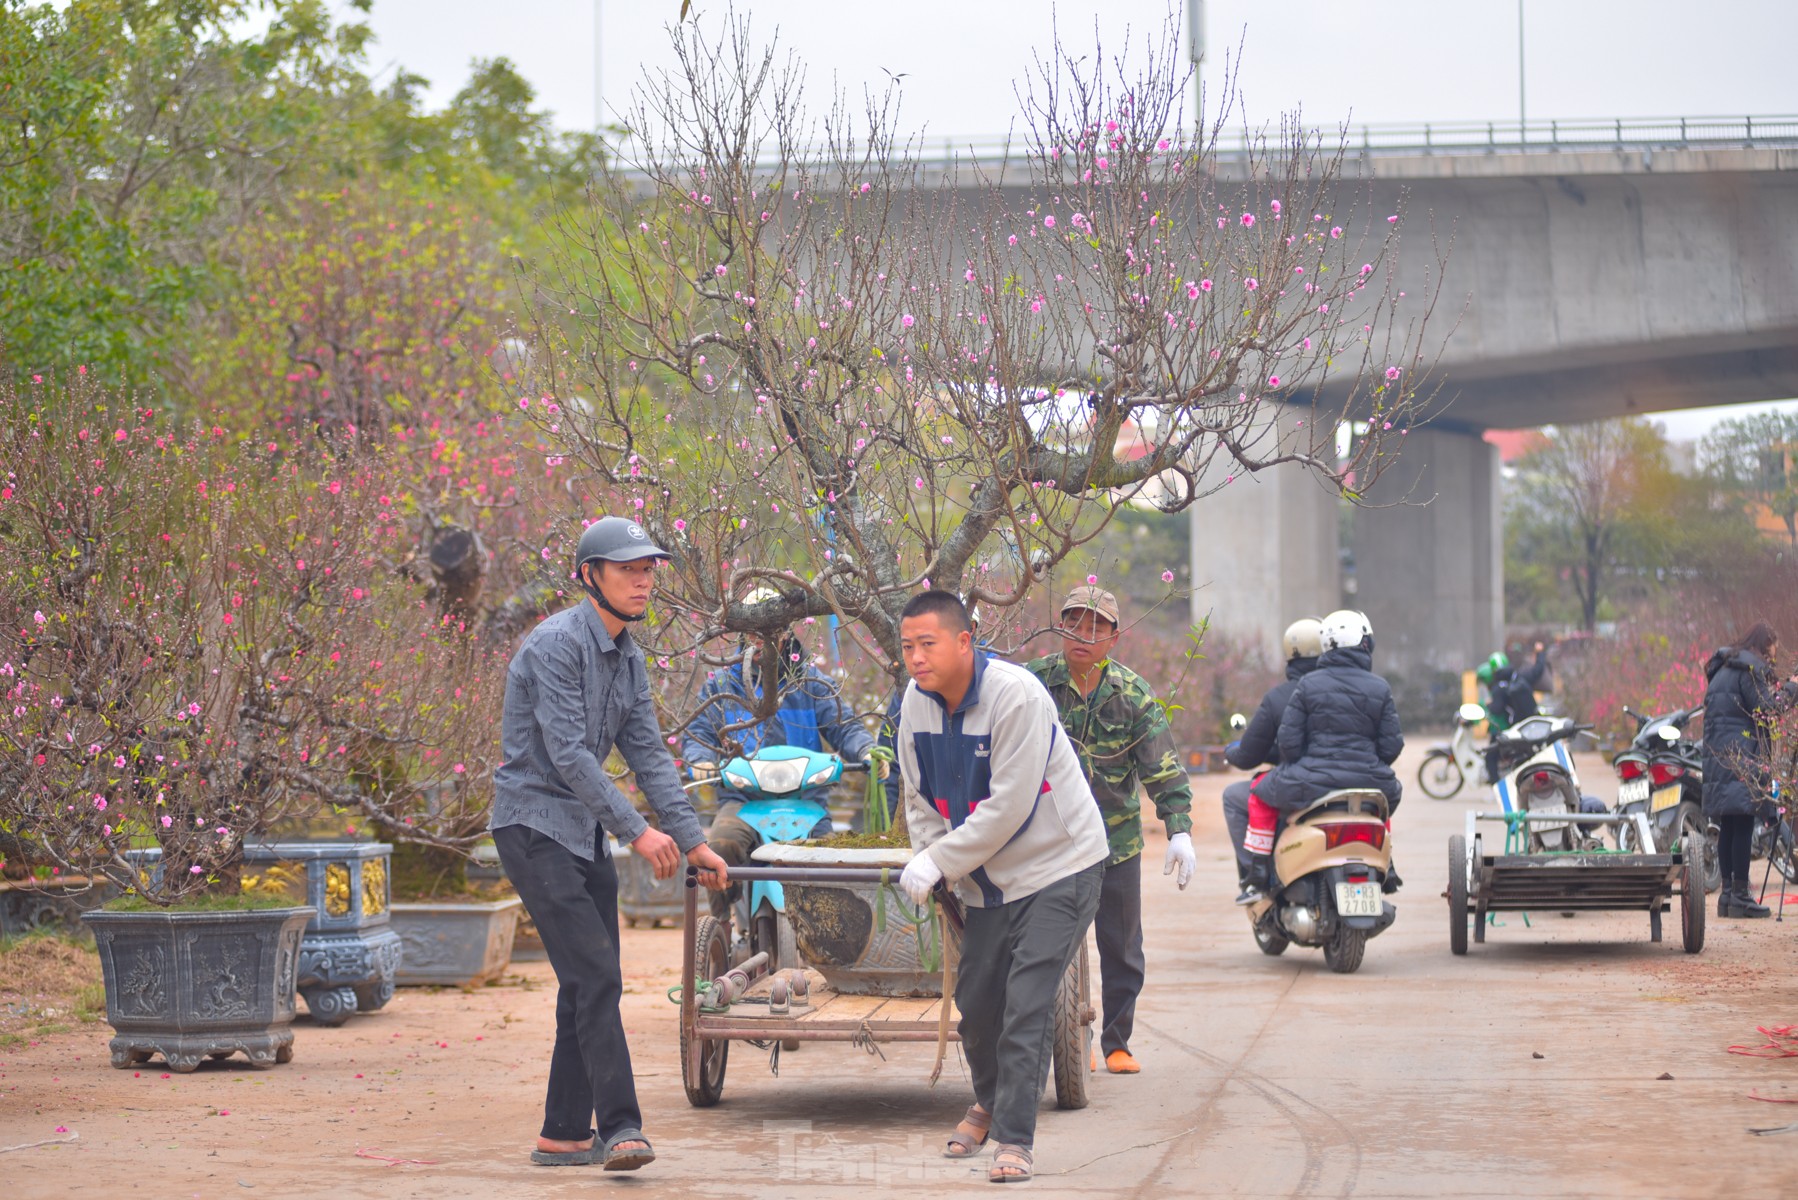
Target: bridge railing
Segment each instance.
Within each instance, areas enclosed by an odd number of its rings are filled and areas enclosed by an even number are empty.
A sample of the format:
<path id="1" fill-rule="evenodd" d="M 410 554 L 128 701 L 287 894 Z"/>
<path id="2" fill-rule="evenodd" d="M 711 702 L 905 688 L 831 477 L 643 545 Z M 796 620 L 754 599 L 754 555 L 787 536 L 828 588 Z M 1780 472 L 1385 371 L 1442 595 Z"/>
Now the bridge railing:
<path id="1" fill-rule="evenodd" d="M 1382 154 L 1546 153 L 1592 149 L 1666 149 L 1798 145 L 1798 115 L 1743 115 L 1514 121 L 1464 121 L 1308 127 L 1307 139 L 1332 150 L 1340 140 L 1351 153 Z M 926 162 L 991 161 L 1026 152 L 1029 144 L 1023 137 L 987 136 L 926 138 L 918 145 L 919 157 Z M 1221 157 L 1240 157 L 1262 141 L 1258 133 L 1237 131 L 1220 134 L 1217 149 Z"/>

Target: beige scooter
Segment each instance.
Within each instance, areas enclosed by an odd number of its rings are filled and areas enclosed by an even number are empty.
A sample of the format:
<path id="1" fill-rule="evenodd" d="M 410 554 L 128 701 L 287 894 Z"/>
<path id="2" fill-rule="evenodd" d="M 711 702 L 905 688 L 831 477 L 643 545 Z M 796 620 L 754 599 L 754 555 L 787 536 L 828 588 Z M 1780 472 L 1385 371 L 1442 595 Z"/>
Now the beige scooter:
<path id="1" fill-rule="evenodd" d="M 1291 943 L 1323 949 L 1326 965 L 1337 973 L 1353 973 L 1362 963 L 1366 942 L 1392 924 L 1397 911 L 1384 897 L 1382 887 L 1392 861 L 1387 802 L 1382 791 L 1371 789 L 1334 790 L 1305 808 L 1285 817 L 1272 852 L 1269 886 L 1264 897 L 1246 908 L 1257 944 L 1267 956 L 1281 955 Z"/>

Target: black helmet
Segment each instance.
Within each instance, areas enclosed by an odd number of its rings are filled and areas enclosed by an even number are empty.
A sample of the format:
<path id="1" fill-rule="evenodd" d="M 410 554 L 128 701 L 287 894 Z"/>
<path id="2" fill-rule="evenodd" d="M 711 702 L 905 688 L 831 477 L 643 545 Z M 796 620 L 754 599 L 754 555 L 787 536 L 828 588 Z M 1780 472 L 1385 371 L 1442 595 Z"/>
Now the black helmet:
<path id="1" fill-rule="evenodd" d="M 578 543 L 576 559 L 577 571 L 588 562 L 599 560 L 615 562 L 624 562 L 653 557 L 667 559 L 670 555 L 652 541 L 646 531 L 636 522 L 624 517 L 606 516 L 586 527 Z"/>
<path id="2" fill-rule="evenodd" d="M 576 556 L 576 579 L 601 608 L 623 621 L 633 622 L 643 619 L 644 613 L 632 615 L 616 609 L 597 587 L 590 585 L 582 574 L 582 568 L 589 562 L 603 561 L 620 563 L 652 558 L 668 560 L 671 556 L 652 541 L 647 533 L 637 522 L 624 517 L 606 516 L 587 526 L 579 541 Z"/>

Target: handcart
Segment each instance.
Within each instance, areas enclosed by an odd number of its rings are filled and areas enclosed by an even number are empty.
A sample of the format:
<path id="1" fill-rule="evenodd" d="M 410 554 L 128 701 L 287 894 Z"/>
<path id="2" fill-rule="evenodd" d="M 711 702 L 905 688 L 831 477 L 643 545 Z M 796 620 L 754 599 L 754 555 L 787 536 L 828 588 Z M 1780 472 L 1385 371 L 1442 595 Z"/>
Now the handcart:
<path id="1" fill-rule="evenodd" d="M 733 939 L 727 922 L 702 911 L 696 869 L 688 868 L 685 882 L 679 1036 L 683 1083 L 689 1103 L 697 1107 L 715 1106 L 722 1096 L 730 1043 L 743 1040 L 769 1049 L 772 1056 L 801 1042 L 845 1042 L 873 1052 L 880 1043 L 958 1041 L 952 997 L 856 995 L 836 992 L 811 966 L 776 970 L 764 951 L 734 966 L 729 959 Z M 1052 1071 L 1058 1107 L 1075 1110 L 1087 1106 L 1092 1037 L 1091 972 L 1084 940 L 1061 981 L 1054 1017 Z M 802 885 L 897 885 L 890 867 L 732 866 L 732 882 L 772 881 Z M 953 894 L 939 887 L 935 897 L 957 942 L 963 913 Z"/>
<path id="2" fill-rule="evenodd" d="M 1703 947 L 1705 926 L 1704 845 L 1678 842 L 1670 853 L 1647 854 L 1595 848 L 1535 853 L 1518 852 L 1529 844 L 1528 827 L 1531 822 L 1576 823 L 1588 825 L 1632 825 L 1636 847 L 1657 844 L 1644 813 L 1482 813 L 1468 813 L 1466 833 L 1450 837 L 1448 852 L 1448 900 L 1451 951 L 1458 956 L 1467 953 L 1470 917 L 1474 941 L 1484 943 L 1488 913 L 1505 912 L 1643 911 L 1649 916 L 1651 941 L 1662 941 L 1662 915 L 1679 896 L 1682 943 L 1686 953 L 1697 954 Z M 1504 825 L 1503 852 L 1492 853 L 1485 847 L 1480 821 Z"/>

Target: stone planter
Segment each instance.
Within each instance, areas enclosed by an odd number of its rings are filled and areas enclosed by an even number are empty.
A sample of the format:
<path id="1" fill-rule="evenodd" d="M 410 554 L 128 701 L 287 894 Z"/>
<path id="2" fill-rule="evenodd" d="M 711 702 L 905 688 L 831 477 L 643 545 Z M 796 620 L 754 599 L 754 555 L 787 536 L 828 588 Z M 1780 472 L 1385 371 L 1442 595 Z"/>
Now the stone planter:
<path id="1" fill-rule="evenodd" d="M 43 881 L 0 881 L 0 936 L 15 937 L 40 931 L 73 932 L 80 930 L 82 913 L 95 909 L 118 894 L 118 889 L 112 882 L 103 878 L 91 880 L 82 876 Z"/>
<path id="2" fill-rule="evenodd" d="M 297 986 L 315 1022 L 330 1026 L 340 1025 L 356 1013 L 378 1011 L 392 998 L 402 955 L 401 939 L 391 926 L 389 865 L 392 849 L 390 844 L 289 842 L 246 847 L 243 873 L 246 890 L 288 892 L 296 903 L 310 904 L 314 910 L 301 947 Z"/>
<path id="3" fill-rule="evenodd" d="M 302 936 L 313 909 L 297 907 L 229 912 L 87 912 L 82 918 L 93 932 L 102 963 L 108 1020 L 116 1032 L 110 1043 L 112 1066 L 124 1069 L 160 1053 L 174 1072 L 192 1072 L 205 1057 L 220 1059 L 242 1050 L 256 1067 L 264 1068 L 292 1059 L 296 975 Z"/>
<path id="4" fill-rule="evenodd" d="M 620 916 L 631 927 L 642 925 L 656 927 L 665 921 L 672 925 L 679 924 L 683 916 L 684 869 L 665 880 L 656 880 L 650 864 L 627 847 L 612 840 L 609 844 L 618 880 L 618 903 Z"/>
<path id="5" fill-rule="evenodd" d="M 898 888 L 898 874 L 909 860 L 910 850 L 849 850 L 771 843 L 758 847 L 753 856 L 759 862 L 791 866 L 882 866 L 894 868 L 890 884 L 820 885 L 783 884 L 787 917 L 792 924 L 801 961 L 820 972 L 832 989 L 843 993 L 897 997 L 941 995 L 941 934 L 933 908 L 915 908 Z"/>
<path id="6" fill-rule="evenodd" d="M 402 985 L 477 985 L 498 977 L 508 965 L 522 903 L 516 896 L 494 902 L 453 902 L 397 903 L 392 906 L 392 924 L 404 947 L 396 982 Z"/>

